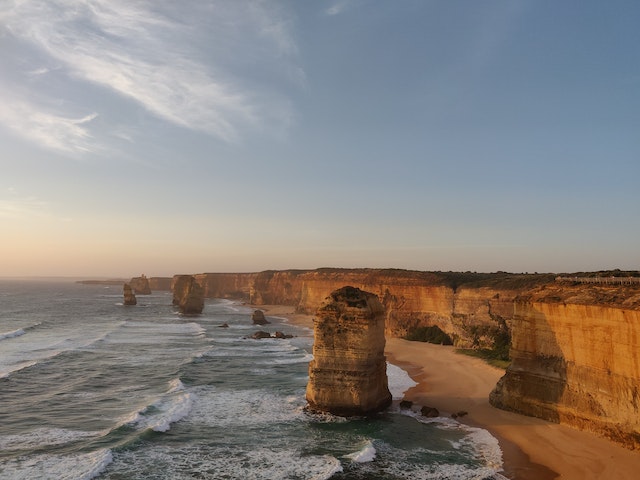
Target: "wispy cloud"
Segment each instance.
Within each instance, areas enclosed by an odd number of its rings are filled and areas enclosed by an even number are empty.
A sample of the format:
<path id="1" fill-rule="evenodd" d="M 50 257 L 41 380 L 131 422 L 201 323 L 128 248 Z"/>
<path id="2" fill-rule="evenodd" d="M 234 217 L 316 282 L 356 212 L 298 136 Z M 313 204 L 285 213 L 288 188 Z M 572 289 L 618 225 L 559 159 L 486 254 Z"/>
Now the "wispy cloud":
<path id="1" fill-rule="evenodd" d="M 99 148 L 89 130 L 88 124 L 97 117 L 97 112 L 78 118 L 73 118 L 47 111 L 50 107 L 39 106 L 36 102 L 27 99 L 15 100 L 7 98 L 0 106 L 0 122 L 20 136 L 51 149 L 68 154 L 77 154 L 95 150 Z"/>
<path id="2" fill-rule="evenodd" d="M 212 0 L 208 1 L 94 0 L 90 2 L 79 0 L 10 0 L 0 7 L 0 20 L 12 37 L 35 49 L 75 82 L 87 82 L 105 88 L 137 103 L 153 114 L 173 124 L 207 133 L 229 142 L 238 141 L 246 128 L 262 129 L 265 124 L 287 125 L 292 119 L 291 106 L 284 93 L 271 86 L 277 72 L 291 72 L 290 78 L 278 81 L 293 81 L 301 75 L 294 62 L 296 49 L 285 12 L 259 1 Z M 0 115 L 0 121 L 51 148 L 77 150 L 88 147 L 77 140 L 90 138 L 86 125 L 95 116 L 76 119 L 71 115 L 42 111 L 41 106 L 22 97 Z M 46 76 L 49 67 L 35 64 L 26 68 L 25 75 Z M 91 105 L 88 111 L 100 111 L 98 106 Z M 72 146 L 64 147 L 62 143 L 70 141 Z M 54 133 L 62 138 L 54 141 Z M 23 116 L 27 120 L 15 122 Z M 252 66 L 257 62 L 259 71 Z"/>

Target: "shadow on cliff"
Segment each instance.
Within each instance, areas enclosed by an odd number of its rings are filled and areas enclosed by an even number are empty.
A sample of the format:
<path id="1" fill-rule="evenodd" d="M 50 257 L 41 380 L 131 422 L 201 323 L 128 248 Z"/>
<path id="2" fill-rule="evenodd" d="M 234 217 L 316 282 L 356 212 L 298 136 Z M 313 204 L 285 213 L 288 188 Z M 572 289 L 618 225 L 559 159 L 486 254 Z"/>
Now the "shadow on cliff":
<path id="1" fill-rule="evenodd" d="M 511 363 L 505 374 L 498 382 L 489 397 L 490 404 L 498 408 L 559 423 L 561 419 L 560 408 L 567 391 L 567 363 L 553 328 L 543 313 L 535 309 L 535 305 L 528 302 L 516 302 L 512 328 Z"/>

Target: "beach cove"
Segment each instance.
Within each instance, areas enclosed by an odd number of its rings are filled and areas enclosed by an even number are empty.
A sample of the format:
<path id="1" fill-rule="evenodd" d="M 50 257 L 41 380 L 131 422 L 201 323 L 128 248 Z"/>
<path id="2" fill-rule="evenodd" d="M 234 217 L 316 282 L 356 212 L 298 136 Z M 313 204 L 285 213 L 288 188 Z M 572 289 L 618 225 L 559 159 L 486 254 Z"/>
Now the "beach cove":
<path id="1" fill-rule="evenodd" d="M 454 347 L 442 346 L 387 337 L 386 354 L 389 362 L 406 370 L 417 385 L 405 392 L 405 399 L 418 404 L 437 408 L 443 415 L 464 411 L 469 413 L 458 420 L 469 425 L 486 429 L 498 439 L 503 453 L 504 475 L 513 480 L 571 480 L 604 479 L 631 480 L 637 478 L 640 467 L 640 454 L 626 449 L 600 437 L 562 425 L 497 409 L 490 405 L 488 400 L 489 394 L 505 371 L 489 365 L 480 359 L 457 354 Z M 294 307 L 284 306 L 263 305 L 257 306 L 271 316 L 281 316 L 298 325 L 313 328 L 313 317 L 309 315 L 295 314 Z"/>

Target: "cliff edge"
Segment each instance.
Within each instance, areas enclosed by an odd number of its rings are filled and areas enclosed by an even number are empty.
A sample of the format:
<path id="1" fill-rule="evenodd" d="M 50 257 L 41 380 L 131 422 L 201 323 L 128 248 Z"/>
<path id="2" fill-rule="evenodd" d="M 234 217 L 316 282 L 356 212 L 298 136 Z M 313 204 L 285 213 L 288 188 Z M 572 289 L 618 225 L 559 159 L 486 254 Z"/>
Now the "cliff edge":
<path id="1" fill-rule="evenodd" d="M 511 332 L 512 340 L 510 354 L 512 361 L 504 376 L 490 395 L 490 403 L 496 407 L 569 425 L 604 436 L 631 449 L 640 449 L 640 290 L 638 286 L 604 285 L 554 284 L 531 290 L 515 300 Z"/>

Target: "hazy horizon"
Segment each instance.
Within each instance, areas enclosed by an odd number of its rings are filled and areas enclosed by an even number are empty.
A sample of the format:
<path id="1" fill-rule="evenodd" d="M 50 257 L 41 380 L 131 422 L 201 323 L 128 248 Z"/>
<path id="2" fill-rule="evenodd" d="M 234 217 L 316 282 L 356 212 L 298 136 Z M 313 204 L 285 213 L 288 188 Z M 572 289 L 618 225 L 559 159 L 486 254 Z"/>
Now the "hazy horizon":
<path id="1" fill-rule="evenodd" d="M 238 272 L 321 268 L 395 268 L 425 271 L 572 272 L 640 268 L 640 189 L 640 96 L 639 3 L 620 0 L 605 3 L 576 0 L 557 2 L 524 0 L 473 2 L 332 0 L 312 2 L 258 0 L 154 1 L 7 0 L 0 7 L 0 35 L 3 67 L 0 71 L 0 161 L 0 276 L 118 277 L 131 271 L 156 276 L 202 272 Z"/>

